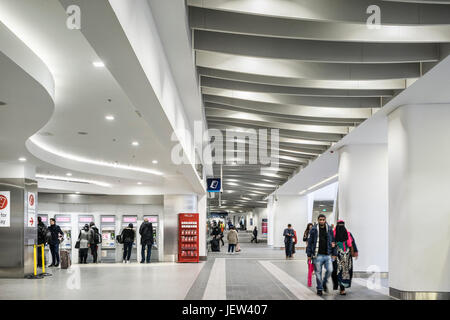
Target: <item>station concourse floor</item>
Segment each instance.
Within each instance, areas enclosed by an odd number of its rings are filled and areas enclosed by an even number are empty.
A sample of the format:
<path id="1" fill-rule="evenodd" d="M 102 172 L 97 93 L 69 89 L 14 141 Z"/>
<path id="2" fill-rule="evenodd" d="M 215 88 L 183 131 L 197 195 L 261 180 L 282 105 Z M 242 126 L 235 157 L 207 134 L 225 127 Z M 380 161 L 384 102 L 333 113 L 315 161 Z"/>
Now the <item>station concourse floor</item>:
<path id="1" fill-rule="evenodd" d="M 99 299 L 114 300 L 136 299 L 161 300 L 167 299 L 184 300 L 315 300 L 319 299 L 352 300 L 380 300 L 391 299 L 388 294 L 387 279 L 382 279 L 382 286 L 378 289 L 368 289 L 365 285 L 365 279 L 355 278 L 346 296 L 340 296 L 338 291 L 331 291 L 319 298 L 315 293 L 315 278 L 311 289 L 307 287 L 307 266 L 304 251 L 298 251 L 294 260 L 285 260 L 284 251 L 270 248 L 263 242 L 250 244 L 250 233 L 239 232 L 242 252 L 232 255 L 226 254 L 227 244 L 221 248 L 221 252 L 208 252 L 208 261 L 196 264 L 162 263 L 141 264 L 137 263 L 125 264 L 103 264 L 73 265 L 68 271 L 57 268 L 50 269 L 53 276 L 42 279 L 0 279 L 0 300 L 17 299 L 29 299 L 62 300 L 66 299 L 83 300 Z M 329 288 L 333 287 L 330 278 Z"/>

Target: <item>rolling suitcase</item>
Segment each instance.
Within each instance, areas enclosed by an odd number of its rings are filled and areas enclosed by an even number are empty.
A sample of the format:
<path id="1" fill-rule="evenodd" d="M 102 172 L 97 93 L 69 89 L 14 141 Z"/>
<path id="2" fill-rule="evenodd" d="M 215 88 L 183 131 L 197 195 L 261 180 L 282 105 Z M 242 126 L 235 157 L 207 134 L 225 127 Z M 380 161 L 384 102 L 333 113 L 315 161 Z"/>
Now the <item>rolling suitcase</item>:
<path id="1" fill-rule="evenodd" d="M 61 265 L 61 269 L 67 269 L 71 266 L 71 262 L 69 252 L 66 250 L 61 250 L 60 253 Z"/>
<path id="2" fill-rule="evenodd" d="M 219 241 L 218 239 L 212 239 L 211 242 L 211 251 L 214 252 L 220 252 L 220 248 Z"/>

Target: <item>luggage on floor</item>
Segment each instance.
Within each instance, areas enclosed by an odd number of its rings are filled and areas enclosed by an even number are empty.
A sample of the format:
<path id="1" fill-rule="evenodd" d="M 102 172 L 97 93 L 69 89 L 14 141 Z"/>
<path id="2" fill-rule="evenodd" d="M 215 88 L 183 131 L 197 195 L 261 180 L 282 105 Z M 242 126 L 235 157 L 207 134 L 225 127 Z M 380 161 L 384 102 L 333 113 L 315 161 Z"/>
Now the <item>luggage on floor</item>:
<path id="1" fill-rule="evenodd" d="M 71 263 L 69 251 L 65 250 L 61 250 L 60 253 L 61 265 L 61 269 L 68 269 L 71 265 Z"/>
<path id="2" fill-rule="evenodd" d="M 214 252 L 220 252 L 220 248 L 219 239 L 212 239 L 210 243 L 211 245 L 211 251 Z"/>
<path id="3" fill-rule="evenodd" d="M 236 245 L 235 252 L 241 252 L 240 244 L 239 243 Z"/>

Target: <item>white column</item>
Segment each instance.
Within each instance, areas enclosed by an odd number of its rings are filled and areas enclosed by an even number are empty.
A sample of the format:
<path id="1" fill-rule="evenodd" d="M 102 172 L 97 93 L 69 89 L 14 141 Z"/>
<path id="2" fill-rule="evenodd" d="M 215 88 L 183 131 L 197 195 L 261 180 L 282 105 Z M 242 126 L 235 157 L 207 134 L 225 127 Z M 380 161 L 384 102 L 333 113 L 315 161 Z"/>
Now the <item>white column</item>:
<path id="1" fill-rule="evenodd" d="M 389 235 L 390 239 L 389 262 L 389 285 L 393 294 L 402 298 L 449 298 L 450 286 L 450 205 L 448 201 L 450 190 L 450 104 L 430 105 L 409 105 L 400 107 L 389 115 L 388 137 L 389 163 Z M 439 294 L 422 294 L 429 292 Z"/>
<path id="2" fill-rule="evenodd" d="M 359 252 L 359 258 L 354 260 L 354 271 L 365 272 L 369 271 L 388 272 L 388 172 L 387 145 L 375 145 L 349 145 L 339 149 L 339 219 L 344 220 L 348 229 L 354 235 Z"/>
<path id="3" fill-rule="evenodd" d="M 294 195 L 277 195 L 277 201 L 273 201 L 272 227 L 269 226 L 269 233 L 272 232 L 271 239 L 273 239 L 273 246 L 276 248 L 284 247 L 284 242 L 283 231 L 290 223 L 297 233 L 299 240 L 298 246 L 302 245 L 302 241 L 303 232 L 308 222 L 308 200 L 306 196 Z M 269 218 L 269 224 L 271 221 Z"/>
<path id="4" fill-rule="evenodd" d="M 164 211 L 163 218 L 161 222 L 163 226 L 163 243 L 164 261 L 173 262 L 177 260 L 178 248 L 178 213 L 197 213 L 197 197 L 196 193 L 191 195 L 164 195 Z"/>
<path id="5" fill-rule="evenodd" d="M 206 194 L 201 196 L 199 194 L 198 199 L 198 203 L 197 208 L 198 206 L 199 220 L 199 251 L 200 259 L 202 259 L 206 260 L 207 252 L 206 239 L 207 239 L 206 235 L 207 207 L 207 196 Z"/>

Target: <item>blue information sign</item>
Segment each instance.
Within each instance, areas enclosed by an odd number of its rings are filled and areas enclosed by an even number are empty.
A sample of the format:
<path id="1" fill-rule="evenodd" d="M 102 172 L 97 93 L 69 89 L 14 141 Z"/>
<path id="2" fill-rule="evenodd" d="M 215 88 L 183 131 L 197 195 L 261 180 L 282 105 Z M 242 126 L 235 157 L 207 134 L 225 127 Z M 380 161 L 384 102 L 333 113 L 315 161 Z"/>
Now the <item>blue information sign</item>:
<path id="1" fill-rule="evenodd" d="M 221 179 L 219 178 L 207 178 L 207 191 L 210 192 L 220 192 L 221 190 Z"/>

